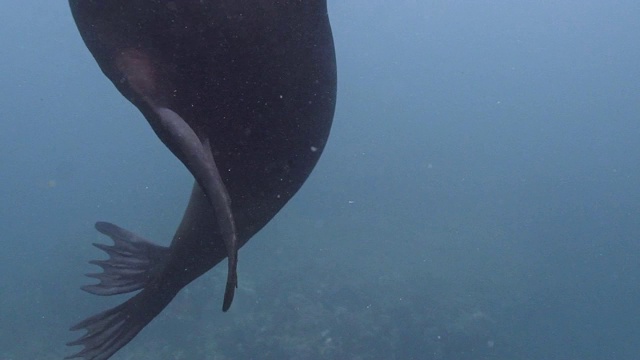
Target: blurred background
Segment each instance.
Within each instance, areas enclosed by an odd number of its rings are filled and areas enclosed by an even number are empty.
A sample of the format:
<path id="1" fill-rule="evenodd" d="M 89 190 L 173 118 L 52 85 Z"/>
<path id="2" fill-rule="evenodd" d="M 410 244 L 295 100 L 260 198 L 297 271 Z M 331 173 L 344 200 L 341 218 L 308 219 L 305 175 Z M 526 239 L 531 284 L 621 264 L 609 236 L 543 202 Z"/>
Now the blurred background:
<path id="1" fill-rule="evenodd" d="M 636 1 L 559 1 L 328 0 L 339 65 L 339 97 L 332 136 L 321 161 L 306 185 L 282 212 L 240 252 L 239 291 L 229 313 L 220 312 L 226 266 L 218 267 L 183 290 L 170 306 L 113 359 L 505 359 L 540 360 L 636 359 L 640 351 L 640 219 L 640 41 L 640 4 Z M 160 143 L 138 111 L 120 95 L 100 71 L 78 35 L 66 2 L 7 0 L 0 15 L 0 257 L 0 360 L 57 359 L 74 351 L 63 345 L 81 334 L 66 332 L 71 324 L 123 301 L 127 297 L 99 298 L 78 290 L 91 281 L 82 274 L 99 270 L 86 262 L 105 255 L 90 244 L 110 241 L 92 228 L 96 220 L 110 221 L 164 245 L 169 242 L 185 207 L 192 181 L 186 170 Z"/>

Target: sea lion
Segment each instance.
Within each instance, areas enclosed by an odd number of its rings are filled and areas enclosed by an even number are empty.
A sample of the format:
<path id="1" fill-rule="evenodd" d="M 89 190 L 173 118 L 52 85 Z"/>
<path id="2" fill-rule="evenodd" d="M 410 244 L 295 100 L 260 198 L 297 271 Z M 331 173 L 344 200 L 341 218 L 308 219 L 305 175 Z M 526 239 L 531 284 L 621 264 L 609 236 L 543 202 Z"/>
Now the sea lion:
<path id="1" fill-rule="evenodd" d="M 336 67 L 333 41 L 325 0 L 69 0 L 70 8 L 82 38 L 103 72 L 122 94 L 139 109 L 160 139 L 194 176 L 195 181 L 188 206 L 169 247 L 159 246 L 113 224 L 98 221 L 95 228 L 115 241 L 113 246 L 95 244 L 109 255 L 109 259 L 90 262 L 103 268 L 103 273 L 89 275 L 101 281 L 82 289 L 99 296 L 141 291 L 122 304 L 78 323 L 71 330 L 85 329 L 88 333 L 68 345 L 83 345 L 83 350 L 67 358 L 107 359 L 126 344 L 160 313 L 182 288 L 228 257 L 228 276 L 222 309 L 229 310 L 237 284 L 237 250 L 271 220 L 302 186 L 317 162 L 327 142 L 334 113 L 336 97 Z"/>

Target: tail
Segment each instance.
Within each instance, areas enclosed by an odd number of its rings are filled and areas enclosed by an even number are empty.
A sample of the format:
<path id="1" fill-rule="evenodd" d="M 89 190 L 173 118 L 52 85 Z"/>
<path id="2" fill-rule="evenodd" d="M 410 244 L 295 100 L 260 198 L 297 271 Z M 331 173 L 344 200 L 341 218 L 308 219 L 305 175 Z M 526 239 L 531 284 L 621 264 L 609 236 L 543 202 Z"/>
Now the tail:
<path id="1" fill-rule="evenodd" d="M 65 359 L 81 358 L 88 360 L 106 360 L 135 337 L 171 300 L 176 295 L 154 290 L 153 286 L 148 287 L 158 276 L 169 255 L 168 248 L 156 245 L 130 232 L 110 223 L 98 222 L 95 226 L 97 230 L 111 238 L 114 242 L 113 246 L 93 244 L 109 255 L 109 259 L 89 262 L 99 266 L 105 271 L 97 274 L 88 274 L 88 276 L 99 279 L 101 283 L 81 287 L 87 292 L 98 295 L 112 295 L 126 293 L 142 289 L 140 293 L 118 306 L 88 318 L 72 327 L 72 331 L 84 329 L 88 332 L 79 339 L 67 344 L 71 346 L 80 345 L 84 346 L 83 350 Z"/>

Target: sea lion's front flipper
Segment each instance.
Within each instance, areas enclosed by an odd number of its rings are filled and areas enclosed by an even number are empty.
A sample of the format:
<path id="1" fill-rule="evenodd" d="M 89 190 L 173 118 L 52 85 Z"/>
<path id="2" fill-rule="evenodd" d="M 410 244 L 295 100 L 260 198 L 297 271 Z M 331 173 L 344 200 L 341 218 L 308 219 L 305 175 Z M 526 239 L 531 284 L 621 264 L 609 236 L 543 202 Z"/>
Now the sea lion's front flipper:
<path id="1" fill-rule="evenodd" d="M 170 109 L 163 107 L 153 107 L 155 116 L 146 116 L 150 122 L 155 122 L 151 127 L 159 126 L 156 132 L 161 139 L 169 148 L 186 166 L 194 176 L 208 198 L 213 208 L 218 226 L 221 232 L 228 258 L 228 273 L 222 311 L 227 311 L 231 304 L 237 284 L 237 258 L 238 246 L 237 235 L 229 196 L 211 151 L 208 139 L 200 139 L 190 126 L 176 113 Z"/>
<path id="2" fill-rule="evenodd" d="M 155 132 L 161 140 L 184 164 L 193 175 L 212 205 L 216 219 L 228 256 L 228 275 L 223 304 L 223 311 L 227 311 L 231 304 L 237 284 L 237 263 L 238 241 L 229 196 L 211 151 L 208 138 L 202 134 L 198 134 L 177 112 L 171 109 L 170 100 L 172 96 L 168 80 L 160 79 L 161 68 L 158 68 L 150 56 L 140 49 L 124 49 L 116 56 L 116 66 L 125 81 L 118 85 L 124 87 L 120 90 L 130 95 L 132 101 L 139 107 Z"/>
<path id="3" fill-rule="evenodd" d="M 172 152 L 185 164 L 201 187 L 211 203 L 222 238 L 227 252 L 228 262 L 228 272 L 222 310 L 227 311 L 231 305 L 237 285 L 237 260 L 238 246 L 237 235 L 229 196 L 211 151 L 208 139 L 201 140 L 187 123 L 176 113 L 170 109 L 162 107 L 153 107 L 156 117 L 147 116 L 153 127 L 158 126 L 156 133 Z"/>

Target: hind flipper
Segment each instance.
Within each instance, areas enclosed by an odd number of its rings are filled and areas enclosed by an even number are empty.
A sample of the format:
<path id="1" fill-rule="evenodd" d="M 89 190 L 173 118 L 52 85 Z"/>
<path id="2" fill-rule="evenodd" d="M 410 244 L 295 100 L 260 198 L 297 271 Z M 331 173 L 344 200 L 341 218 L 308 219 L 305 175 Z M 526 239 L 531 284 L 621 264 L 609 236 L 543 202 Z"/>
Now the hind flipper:
<path id="1" fill-rule="evenodd" d="M 104 272 L 95 274 L 86 274 L 101 281 L 97 284 L 83 286 L 82 289 L 90 293 L 103 296 L 127 293 L 142 289 L 161 269 L 169 254 L 168 248 L 156 245 L 133 233 L 107 222 L 99 222 L 94 225 L 98 231 L 110 237 L 114 242 L 113 247 L 101 244 L 93 244 L 98 248 L 106 252 L 110 258 L 106 260 L 94 260 L 89 263 L 101 266 Z"/>
<path id="2" fill-rule="evenodd" d="M 78 339 L 67 344 L 71 346 L 81 345 L 85 347 L 82 350 L 64 359 L 82 358 L 86 360 L 106 360 L 132 340 L 171 300 L 174 294 L 168 297 L 162 297 L 150 296 L 148 290 L 144 290 L 131 299 L 116 307 L 90 317 L 70 328 L 72 331 L 84 329 L 88 332 Z"/>
<path id="3" fill-rule="evenodd" d="M 65 359 L 81 358 L 88 360 L 106 360 L 135 337 L 151 320 L 161 312 L 176 294 L 158 290 L 155 280 L 157 275 L 162 269 L 169 255 L 168 248 L 156 245 L 116 225 L 104 222 L 99 222 L 95 225 L 97 230 L 111 238 L 114 242 L 113 246 L 93 244 L 109 255 L 109 259 L 90 262 L 103 268 L 103 273 L 87 275 L 101 280 L 99 284 L 83 286 L 82 289 L 93 294 L 102 295 L 120 294 L 142 289 L 140 293 L 116 307 L 90 317 L 72 327 L 72 331 L 85 329 L 88 333 L 74 341 L 67 344 L 71 346 L 81 345 L 85 348 Z"/>

